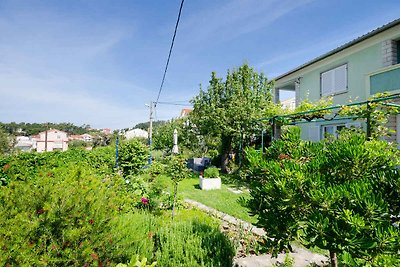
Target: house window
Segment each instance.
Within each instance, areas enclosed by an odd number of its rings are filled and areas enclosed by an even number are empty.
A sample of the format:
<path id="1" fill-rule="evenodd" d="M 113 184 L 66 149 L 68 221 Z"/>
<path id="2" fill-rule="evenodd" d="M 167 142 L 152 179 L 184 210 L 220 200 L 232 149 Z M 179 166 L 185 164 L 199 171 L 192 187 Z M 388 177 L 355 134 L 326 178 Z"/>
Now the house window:
<path id="1" fill-rule="evenodd" d="M 345 126 L 344 124 L 338 124 L 336 125 L 330 125 L 322 126 L 323 136 L 326 137 L 329 135 L 332 135 L 337 138 L 339 133 Z"/>
<path id="2" fill-rule="evenodd" d="M 321 81 L 321 96 L 326 96 L 340 93 L 348 91 L 347 90 L 347 64 L 345 64 L 330 70 L 321 73 L 320 79 Z"/>

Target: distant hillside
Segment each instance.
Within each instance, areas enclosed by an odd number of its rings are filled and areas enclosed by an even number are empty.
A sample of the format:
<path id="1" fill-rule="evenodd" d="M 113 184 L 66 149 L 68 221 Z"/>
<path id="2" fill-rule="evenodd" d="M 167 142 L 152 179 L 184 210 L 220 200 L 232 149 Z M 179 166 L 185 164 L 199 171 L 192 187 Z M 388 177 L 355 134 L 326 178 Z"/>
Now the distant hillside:
<path id="1" fill-rule="evenodd" d="M 135 128 L 145 130 L 147 131 L 149 127 L 149 122 L 144 122 L 136 124 L 133 128 Z M 153 128 L 157 128 L 157 127 L 162 125 L 166 123 L 166 121 L 159 120 L 157 121 L 153 121 Z"/>
<path id="2" fill-rule="evenodd" d="M 14 122 L 8 123 L 0 123 L 0 128 L 2 128 L 8 133 L 14 135 L 26 135 L 28 136 L 37 134 L 48 129 L 52 128 L 64 131 L 70 134 L 83 134 L 90 131 L 90 125 L 77 126 L 71 123 L 27 123 L 23 122 L 19 123 Z"/>

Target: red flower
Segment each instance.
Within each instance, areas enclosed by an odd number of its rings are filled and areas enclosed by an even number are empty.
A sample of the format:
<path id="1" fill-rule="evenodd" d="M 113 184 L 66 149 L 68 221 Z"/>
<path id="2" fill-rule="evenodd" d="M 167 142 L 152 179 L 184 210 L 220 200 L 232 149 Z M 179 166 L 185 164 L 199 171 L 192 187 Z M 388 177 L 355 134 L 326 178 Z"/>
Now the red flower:
<path id="1" fill-rule="evenodd" d="M 149 204 L 149 200 L 147 198 L 143 197 L 142 196 L 141 201 L 143 205 L 148 205 Z"/>
<path id="2" fill-rule="evenodd" d="M 39 215 L 43 213 L 44 213 L 44 209 L 42 208 L 38 210 L 37 211 L 37 215 Z"/>
<path id="3" fill-rule="evenodd" d="M 92 219 L 90 219 L 89 222 L 89 224 L 94 224 L 94 220 Z"/>

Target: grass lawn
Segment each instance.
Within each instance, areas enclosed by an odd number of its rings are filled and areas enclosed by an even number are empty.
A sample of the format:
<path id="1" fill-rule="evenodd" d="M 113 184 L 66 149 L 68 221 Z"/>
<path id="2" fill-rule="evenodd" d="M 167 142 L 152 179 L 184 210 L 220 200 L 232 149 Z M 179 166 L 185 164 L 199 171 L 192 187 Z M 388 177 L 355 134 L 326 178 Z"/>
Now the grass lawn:
<path id="1" fill-rule="evenodd" d="M 236 187 L 232 184 L 224 184 L 224 180 L 220 190 L 210 190 L 206 191 L 200 189 L 199 184 L 199 177 L 193 177 L 185 179 L 179 183 L 178 192 L 179 195 L 184 198 L 188 198 L 199 202 L 203 204 L 230 215 L 248 222 L 252 223 L 256 223 L 256 217 L 250 216 L 248 213 L 248 209 L 240 204 L 238 200 L 242 197 L 247 200 L 250 197 L 248 192 L 236 193 L 231 192 L 226 188 L 231 187 Z"/>

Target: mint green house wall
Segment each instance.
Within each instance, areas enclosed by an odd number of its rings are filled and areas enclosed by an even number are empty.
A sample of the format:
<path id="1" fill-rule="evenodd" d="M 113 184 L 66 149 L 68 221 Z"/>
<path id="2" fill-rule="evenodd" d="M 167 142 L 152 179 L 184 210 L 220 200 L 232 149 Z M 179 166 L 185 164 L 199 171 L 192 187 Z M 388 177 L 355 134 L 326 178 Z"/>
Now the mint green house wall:
<path id="1" fill-rule="evenodd" d="M 328 64 L 319 67 L 312 71 L 300 74 L 301 77 L 299 87 L 299 100 L 302 101 L 307 99 L 312 102 L 318 101 L 321 98 L 320 93 L 320 77 L 321 73 L 347 63 L 348 91 L 344 93 L 333 95 L 333 104 L 344 104 L 349 102 L 349 100 L 353 100 L 361 101 L 367 99 L 366 80 L 368 74 L 382 67 L 381 52 L 381 44 L 375 44 L 365 49 L 333 61 Z"/>
<path id="2" fill-rule="evenodd" d="M 400 19 L 398 19 L 330 52 L 315 59 L 291 71 L 276 78 L 275 89 L 275 100 L 279 99 L 279 90 L 291 90 L 295 91 L 297 105 L 304 100 L 315 102 L 321 99 L 321 73 L 334 69 L 347 63 L 347 91 L 331 95 L 332 99 L 334 105 L 363 101 L 367 99 L 371 95 L 380 92 L 388 91 L 392 93 L 400 93 Z M 302 129 L 302 138 L 310 140 L 320 140 L 323 136 L 322 129 L 324 125 L 343 124 L 347 126 L 354 125 L 365 127 L 363 123 L 347 120 L 331 122 L 327 121 L 298 124 Z M 394 126 L 397 133 L 397 141 L 400 141 L 400 115 L 394 121 Z"/>

